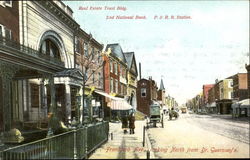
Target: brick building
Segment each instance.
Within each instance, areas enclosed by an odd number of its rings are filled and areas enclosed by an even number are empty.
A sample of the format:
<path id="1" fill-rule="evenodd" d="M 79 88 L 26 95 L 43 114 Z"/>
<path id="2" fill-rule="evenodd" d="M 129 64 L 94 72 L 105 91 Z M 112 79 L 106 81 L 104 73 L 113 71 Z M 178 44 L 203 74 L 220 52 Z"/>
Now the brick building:
<path id="1" fill-rule="evenodd" d="M 103 64 L 104 65 L 102 54 L 103 45 L 98 42 L 91 34 L 87 34 L 84 30 L 80 29 L 79 30 L 77 35 L 75 38 L 75 70 L 79 70 L 85 78 L 84 83 L 85 83 L 84 90 L 84 100 L 85 98 L 84 105 L 84 115 L 87 116 L 90 114 L 89 108 L 94 110 L 92 112 L 95 116 L 100 118 L 103 117 L 103 110 L 105 97 L 102 95 L 98 94 L 98 92 L 92 92 L 95 91 L 104 92 Z M 76 105 L 75 100 L 71 100 L 71 102 L 75 104 L 71 104 L 72 112 L 75 116 L 76 109 Z M 92 103 L 91 104 L 89 100 L 87 100 L 87 96 L 91 94 L 92 95 L 91 99 Z M 78 92 L 76 87 L 72 85 L 70 89 L 74 90 Z M 81 90 L 79 95 L 83 95 L 83 90 Z M 89 106 L 92 105 L 91 107 Z"/>
<path id="2" fill-rule="evenodd" d="M 247 99 L 248 97 L 248 90 L 247 77 L 247 73 L 239 73 L 232 76 L 233 82 L 233 99 L 240 101 L 244 99 Z"/>
<path id="3" fill-rule="evenodd" d="M 203 85 L 203 89 L 202 87 L 203 91 L 204 103 L 205 106 L 208 102 L 208 92 L 213 86 L 214 88 L 214 84 L 207 84 Z"/>
<path id="4" fill-rule="evenodd" d="M 250 98 L 250 65 L 246 65 L 247 74 L 247 78 L 248 90 L 248 98 Z"/>
<path id="5" fill-rule="evenodd" d="M 147 81 L 147 79 L 142 79 L 137 82 L 137 110 L 147 115 L 149 115 L 150 111 L 149 108 L 152 103 L 157 100 L 157 85 L 155 81 L 150 77 Z"/>
<path id="6" fill-rule="evenodd" d="M 127 71 L 128 73 L 127 66 L 127 62 L 122 49 L 120 45 L 117 43 L 115 44 L 109 44 L 106 46 L 104 56 L 103 55 L 104 61 L 104 89 L 105 93 L 106 93 L 114 97 L 127 98 Z M 105 117 L 111 117 L 111 103 L 110 99 L 106 99 L 105 103 L 104 114 Z"/>

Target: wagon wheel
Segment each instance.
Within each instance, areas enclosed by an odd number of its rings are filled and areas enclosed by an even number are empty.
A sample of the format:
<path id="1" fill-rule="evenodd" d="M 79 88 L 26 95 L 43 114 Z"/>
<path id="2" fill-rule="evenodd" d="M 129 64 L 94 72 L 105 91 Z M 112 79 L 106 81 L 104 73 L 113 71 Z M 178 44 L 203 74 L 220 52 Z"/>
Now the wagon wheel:
<path id="1" fill-rule="evenodd" d="M 164 127 L 164 122 L 162 117 L 162 123 L 161 121 L 162 127 L 163 129 Z"/>
<path id="2" fill-rule="evenodd" d="M 164 120 L 163 115 L 162 113 L 161 125 L 162 123 L 162 128 L 164 128 Z"/>
<path id="3" fill-rule="evenodd" d="M 153 127 L 156 127 L 156 121 L 154 119 L 153 123 Z"/>

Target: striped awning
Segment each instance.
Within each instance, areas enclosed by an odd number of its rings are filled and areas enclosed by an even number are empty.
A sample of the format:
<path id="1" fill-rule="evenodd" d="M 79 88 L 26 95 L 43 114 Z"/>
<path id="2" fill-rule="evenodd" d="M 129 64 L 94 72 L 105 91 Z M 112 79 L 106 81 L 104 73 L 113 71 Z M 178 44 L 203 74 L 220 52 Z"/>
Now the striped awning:
<path id="1" fill-rule="evenodd" d="M 128 105 L 127 101 L 123 100 L 112 100 L 111 103 L 111 109 L 114 110 L 129 110 L 134 108 L 129 104 Z"/>
<path id="2" fill-rule="evenodd" d="M 128 103 L 125 99 L 117 97 L 112 96 L 104 92 L 98 91 L 93 91 L 110 99 L 111 99 L 110 106 L 111 109 L 114 110 L 129 110 L 134 108 L 129 104 Z"/>

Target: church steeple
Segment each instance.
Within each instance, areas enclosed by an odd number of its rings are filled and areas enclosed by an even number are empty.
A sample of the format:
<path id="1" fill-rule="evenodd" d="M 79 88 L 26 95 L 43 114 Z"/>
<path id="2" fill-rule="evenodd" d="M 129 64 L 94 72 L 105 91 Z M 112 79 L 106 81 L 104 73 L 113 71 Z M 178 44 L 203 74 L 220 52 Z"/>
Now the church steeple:
<path id="1" fill-rule="evenodd" d="M 163 80 L 161 79 L 160 89 L 158 90 L 162 90 L 165 91 L 164 84 L 163 85 Z"/>

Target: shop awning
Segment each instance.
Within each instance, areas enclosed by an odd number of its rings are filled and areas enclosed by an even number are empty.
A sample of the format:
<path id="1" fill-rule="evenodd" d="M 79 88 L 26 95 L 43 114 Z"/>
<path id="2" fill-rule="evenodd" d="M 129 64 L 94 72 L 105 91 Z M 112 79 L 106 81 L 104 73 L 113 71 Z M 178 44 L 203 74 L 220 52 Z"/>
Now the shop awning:
<path id="1" fill-rule="evenodd" d="M 129 104 L 128 103 L 125 99 L 112 96 L 104 92 L 100 91 L 93 91 L 96 93 L 104 96 L 111 99 L 110 105 L 111 103 L 110 108 L 113 110 L 129 110 L 134 108 Z"/>
<path id="2" fill-rule="evenodd" d="M 114 110 L 129 110 L 134 108 L 124 100 L 112 100 L 111 103 L 111 109 Z"/>
<path id="3" fill-rule="evenodd" d="M 106 93 L 101 91 L 97 91 L 95 90 L 94 92 L 101 95 L 111 99 L 114 100 L 124 100 L 124 99 L 112 96 Z"/>

